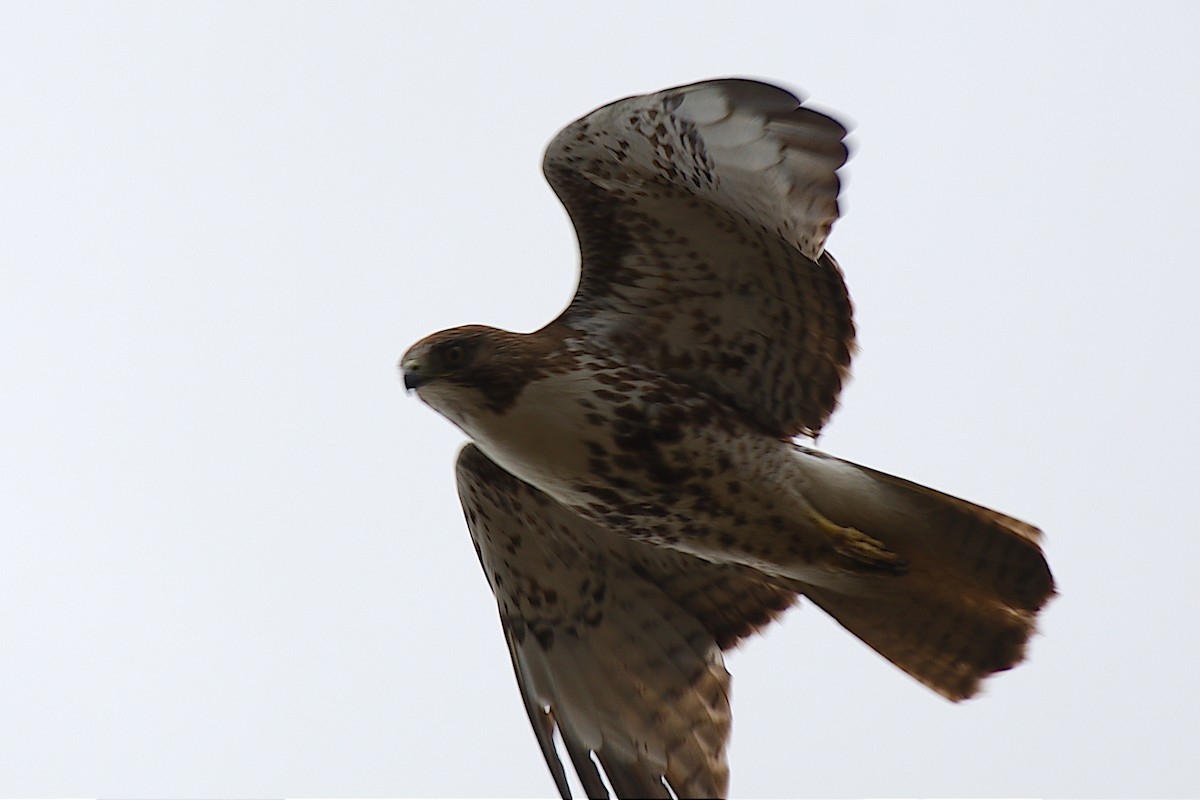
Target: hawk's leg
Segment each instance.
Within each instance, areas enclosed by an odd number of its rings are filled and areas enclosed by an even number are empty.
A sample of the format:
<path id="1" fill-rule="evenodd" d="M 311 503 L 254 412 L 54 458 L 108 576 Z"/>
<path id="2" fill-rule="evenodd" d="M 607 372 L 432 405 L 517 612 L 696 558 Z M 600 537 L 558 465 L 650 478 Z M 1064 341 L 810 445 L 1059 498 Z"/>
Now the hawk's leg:
<path id="1" fill-rule="evenodd" d="M 907 571 L 907 562 L 897 554 L 888 549 L 882 542 L 854 528 L 841 526 L 826 517 L 814 508 L 810 507 L 809 512 L 812 519 L 828 539 L 831 548 L 837 556 L 838 566 L 851 572 L 896 575 L 904 575 Z"/>

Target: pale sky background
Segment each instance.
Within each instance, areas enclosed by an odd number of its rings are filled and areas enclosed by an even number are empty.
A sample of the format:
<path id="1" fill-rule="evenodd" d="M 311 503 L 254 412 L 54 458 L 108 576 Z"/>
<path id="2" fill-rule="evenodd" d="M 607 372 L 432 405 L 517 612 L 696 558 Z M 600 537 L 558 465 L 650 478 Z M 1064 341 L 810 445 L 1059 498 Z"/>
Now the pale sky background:
<path id="1" fill-rule="evenodd" d="M 1200 3 L 612 3 L 596 4 L 0 4 L 0 794 L 547 796 L 554 790 L 521 707 L 493 603 L 460 513 L 451 471 L 462 434 L 402 390 L 394 363 L 416 338 L 467 321 L 531 331 L 559 313 L 575 287 L 577 254 L 569 223 L 540 174 L 541 148 L 562 125 L 611 99 L 711 77 L 743 74 L 782 81 L 855 128 L 841 220 L 830 239 L 856 301 L 862 354 L 821 448 L 1039 524 L 1062 595 L 1048 608 L 1027 664 L 992 681 L 980 699 L 954 707 L 894 669 L 810 606 L 727 659 L 734 676 L 733 795 L 743 797 L 882 795 L 1194 796 L 1200 792 L 1200 621 L 1197 497 L 1200 204 Z"/>

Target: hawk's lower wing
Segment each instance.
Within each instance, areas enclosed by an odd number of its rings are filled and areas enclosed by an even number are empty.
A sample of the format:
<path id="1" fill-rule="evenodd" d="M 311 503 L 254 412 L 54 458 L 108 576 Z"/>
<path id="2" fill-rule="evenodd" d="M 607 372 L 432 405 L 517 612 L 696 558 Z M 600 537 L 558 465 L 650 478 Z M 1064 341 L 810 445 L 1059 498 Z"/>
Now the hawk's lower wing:
<path id="1" fill-rule="evenodd" d="M 553 746 L 553 729 L 558 727 L 571 760 L 589 796 L 608 794 L 592 759 L 593 752 L 618 797 L 667 797 L 667 786 L 678 796 L 724 796 L 728 781 L 725 747 L 730 728 L 729 681 L 720 650 L 755 630 L 793 602 L 794 595 L 732 569 L 627 540 L 596 527 L 496 465 L 472 444 L 461 451 L 457 468 L 460 497 L 483 569 L 495 594 L 518 681 L 528 714 L 560 793 L 569 798 L 565 772 Z"/>

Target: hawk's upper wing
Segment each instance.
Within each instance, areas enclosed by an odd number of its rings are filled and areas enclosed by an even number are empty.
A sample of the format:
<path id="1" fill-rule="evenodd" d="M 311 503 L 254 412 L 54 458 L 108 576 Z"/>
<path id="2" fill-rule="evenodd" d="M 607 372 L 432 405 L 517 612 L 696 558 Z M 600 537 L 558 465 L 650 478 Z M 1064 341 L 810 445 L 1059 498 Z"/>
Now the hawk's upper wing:
<path id="1" fill-rule="evenodd" d="M 557 725 L 579 778 L 590 796 L 608 796 L 590 753 L 594 754 L 619 797 L 668 797 L 666 784 L 678 796 L 724 796 L 729 778 L 724 749 L 730 728 L 729 680 L 720 651 L 767 623 L 794 601 L 794 594 L 765 584 L 730 567 L 715 565 L 624 539 L 596 527 L 496 465 L 474 445 L 467 445 L 458 457 L 457 474 L 460 497 L 483 569 L 495 594 L 522 696 L 544 755 L 563 797 L 570 796 L 563 767 L 556 753 L 551 733 Z"/>
<path id="2" fill-rule="evenodd" d="M 624 356 L 691 383 L 725 400 L 775 434 L 816 433 L 832 411 L 850 362 L 854 339 L 850 301 L 837 264 L 824 250 L 825 239 L 838 213 L 838 170 L 846 160 L 845 129 L 833 119 L 804 107 L 790 92 L 763 83 L 732 79 L 706 82 L 622 100 L 600 108 L 563 129 L 547 147 L 543 171 L 572 218 L 582 251 L 582 275 L 575 298 L 559 320 Z"/>

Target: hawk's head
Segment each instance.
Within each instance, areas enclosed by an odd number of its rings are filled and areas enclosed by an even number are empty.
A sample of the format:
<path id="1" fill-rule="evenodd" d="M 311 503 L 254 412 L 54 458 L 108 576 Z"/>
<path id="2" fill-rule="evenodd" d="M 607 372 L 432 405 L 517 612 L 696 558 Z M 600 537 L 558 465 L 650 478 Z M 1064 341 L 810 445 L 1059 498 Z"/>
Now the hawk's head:
<path id="1" fill-rule="evenodd" d="M 534 336 L 508 332 L 484 326 L 471 325 L 445 330 L 431 335 L 412 346 L 402 357 L 400 365 L 406 389 L 417 392 L 420 398 L 460 427 L 468 427 L 470 419 L 486 411 L 495 414 L 503 414 L 528 382 L 538 375 L 541 350 L 530 341 Z"/>

